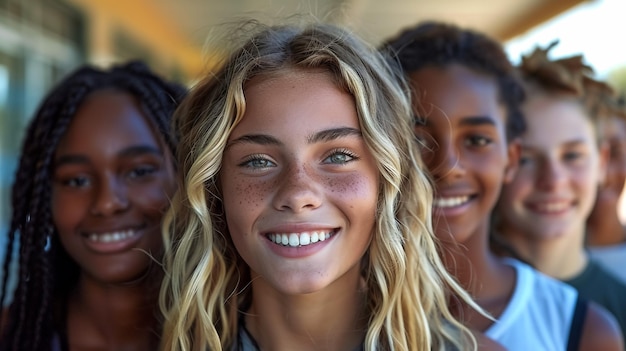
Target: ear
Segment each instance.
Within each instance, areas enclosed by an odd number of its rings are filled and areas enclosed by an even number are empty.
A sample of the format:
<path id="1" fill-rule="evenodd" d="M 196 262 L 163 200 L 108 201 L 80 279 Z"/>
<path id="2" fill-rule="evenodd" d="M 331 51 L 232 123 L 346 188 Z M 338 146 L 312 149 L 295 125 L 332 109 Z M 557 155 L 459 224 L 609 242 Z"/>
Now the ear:
<path id="1" fill-rule="evenodd" d="M 507 154 L 508 158 L 504 174 L 504 184 L 510 183 L 514 178 L 517 172 L 519 166 L 519 162 L 521 153 L 521 143 L 519 138 L 515 138 L 508 143 L 507 150 Z"/>
<path id="2" fill-rule="evenodd" d="M 599 170 L 598 185 L 602 185 L 605 183 L 608 171 L 608 167 L 610 156 L 610 149 L 608 144 L 605 140 L 599 144 Z"/>

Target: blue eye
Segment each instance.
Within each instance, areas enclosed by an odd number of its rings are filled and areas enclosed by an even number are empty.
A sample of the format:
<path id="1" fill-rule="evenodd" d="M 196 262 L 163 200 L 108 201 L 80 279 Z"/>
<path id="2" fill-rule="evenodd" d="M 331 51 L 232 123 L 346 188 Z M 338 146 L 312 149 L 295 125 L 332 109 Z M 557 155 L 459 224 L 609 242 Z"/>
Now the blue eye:
<path id="1" fill-rule="evenodd" d="M 262 156 L 258 155 L 254 155 L 242 163 L 241 162 L 240 166 L 245 167 L 256 169 L 262 169 L 266 168 L 275 167 L 276 165 L 275 163 Z"/>
<path id="2" fill-rule="evenodd" d="M 358 158 L 357 157 L 354 153 L 353 153 L 348 150 L 343 149 L 341 150 L 336 150 L 329 156 L 323 161 L 324 163 L 339 164 L 346 164 Z"/>

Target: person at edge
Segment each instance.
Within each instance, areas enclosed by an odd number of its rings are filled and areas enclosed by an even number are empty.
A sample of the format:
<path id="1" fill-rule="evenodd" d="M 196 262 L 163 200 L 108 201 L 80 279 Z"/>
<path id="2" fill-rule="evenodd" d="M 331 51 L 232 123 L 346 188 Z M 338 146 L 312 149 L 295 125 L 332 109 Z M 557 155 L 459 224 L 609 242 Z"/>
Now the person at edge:
<path id="1" fill-rule="evenodd" d="M 529 99 L 523 104 L 523 110 L 529 127 L 520 140 L 522 149 L 519 170 L 512 182 L 504 186 L 495 217 L 497 233 L 514 247 L 516 251 L 538 270 L 574 287 L 583 298 L 594 301 L 603 306 L 614 315 L 621 328 L 622 336 L 626 330 L 626 286 L 589 257 L 584 245 L 586 221 L 593 207 L 598 187 L 605 179 L 608 149 L 600 137 L 598 114 L 594 113 L 593 95 L 597 84 L 589 76 L 593 70 L 584 64 L 582 55 L 559 59 L 548 59 L 549 52 L 556 42 L 544 49 L 538 48 L 523 58 L 518 68 L 526 87 Z"/>
<path id="2" fill-rule="evenodd" d="M 157 76 L 143 62 L 129 62 L 106 70 L 84 65 L 67 76 L 48 93 L 28 127 L 12 192 L 12 214 L 5 260 L 1 299 L 3 305 L 11 301 L 2 318 L 1 350 L 156 350 L 161 329 L 158 301 L 162 272 L 160 262 L 163 251 L 161 221 L 175 188 L 174 166 L 175 141 L 168 129 L 174 109 L 186 93 L 186 88 Z M 11 300 L 8 285 L 11 273 L 12 248 L 19 243 L 19 269 L 15 293 Z"/>
<path id="3" fill-rule="evenodd" d="M 606 178 L 599 187 L 594 206 L 586 222 L 586 244 L 590 257 L 598 262 L 612 274 L 626 284 L 626 234 L 626 230 L 618 214 L 620 201 L 626 180 L 626 108 L 623 97 L 617 97 L 612 88 L 605 83 L 600 85 L 596 90 L 597 108 L 595 108 L 596 113 L 604 115 L 599 126 L 600 135 L 604 143 L 608 144 L 609 150 L 609 157 Z"/>
<path id="4" fill-rule="evenodd" d="M 442 244 L 441 254 L 446 267 L 472 296 L 493 318 L 483 316 L 461 301 L 451 299 L 450 303 L 454 313 L 466 326 L 500 343 L 509 350 L 623 350 L 623 342 L 610 315 L 598 306 L 581 301 L 574 289 L 540 273 L 518 260 L 501 258 L 490 248 L 491 215 L 503 185 L 511 182 L 517 170 L 520 150 L 518 137 L 525 131 L 525 122 L 520 110 L 524 92 L 512 66 L 500 44 L 482 33 L 441 22 L 424 22 L 402 31 L 383 45 L 383 50 L 401 66 L 412 87 L 415 118 L 415 135 L 425 146 L 421 152 L 435 185 L 434 222 L 436 233 Z"/>

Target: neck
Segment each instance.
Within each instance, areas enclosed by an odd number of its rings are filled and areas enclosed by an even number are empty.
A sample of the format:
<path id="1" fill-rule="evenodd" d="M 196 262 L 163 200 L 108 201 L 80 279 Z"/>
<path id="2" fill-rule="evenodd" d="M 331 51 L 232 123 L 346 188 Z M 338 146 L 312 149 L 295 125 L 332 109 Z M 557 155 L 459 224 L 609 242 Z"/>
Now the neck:
<path id="1" fill-rule="evenodd" d="M 125 286 L 119 285 L 106 285 L 95 281 L 83 275 L 68 302 L 68 339 L 71 344 L 80 345 L 102 349 L 118 349 L 151 350 L 158 347 L 160 327 L 157 317 L 157 313 L 159 286 L 151 279 Z"/>
<path id="2" fill-rule="evenodd" d="M 618 205 L 617 198 L 612 201 L 602 201 L 597 202 L 592 212 L 587 221 L 587 244 L 590 246 L 608 246 L 617 245 L 626 242 L 626 232 L 623 225 L 619 219 L 617 211 Z"/>
<path id="3" fill-rule="evenodd" d="M 538 270 L 550 276 L 560 280 L 566 280 L 574 277 L 580 273 L 584 269 L 588 262 L 588 258 L 583 246 L 584 234 L 584 229 L 580 228 L 572 233 L 565 233 L 553 238 L 537 238 L 527 234 L 514 231 L 507 231 L 506 237 L 518 251 L 521 256 L 526 259 Z"/>
<path id="4" fill-rule="evenodd" d="M 444 242 L 444 252 L 443 257 L 447 270 L 456 277 L 457 281 L 465 288 L 480 306 L 496 318 L 500 316 L 506 307 L 515 287 L 515 274 L 514 269 L 506 264 L 491 251 L 488 244 L 489 224 L 485 222 L 462 243 L 453 242 Z M 484 331 L 492 324 L 491 320 L 486 318 L 465 303 L 459 304 L 453 303 L 452 309 L 458 317 L 462 317 L 464 323 L 473 330 Z"/>
<path id="5" fill-rule="evenodd" d="M 253 298 L 252 305 L 246 318 L 247 329 L 257 342 L 262 350 L 316 350 L 343 351 L 356 349 L 363 341 L 367 326 L 367 318 L 364 314 L 366 292 L 357 266 L 355 272 L 346 273 L 352 277 L 335 283 L 321 291 L 307 294 L 292 295 L 278 292 L 261 279 L 255 279 L 252 284 Z"/>

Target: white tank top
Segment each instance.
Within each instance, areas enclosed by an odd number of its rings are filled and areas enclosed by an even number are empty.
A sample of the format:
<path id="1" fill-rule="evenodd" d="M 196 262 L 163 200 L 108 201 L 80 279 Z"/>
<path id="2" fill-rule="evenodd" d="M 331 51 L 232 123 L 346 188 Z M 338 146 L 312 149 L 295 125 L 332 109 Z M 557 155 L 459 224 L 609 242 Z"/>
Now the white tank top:
<path id="1" fill-rule="evenodd" d="M 506 258 L 505 262 L 515 268 L 517 273 L 515 289 L 509 303 L 497 321 L 484 333 L 489 337 L 501 343 L 510 351 L 555 351 L 566 350 L 573 316 L 578 294 L 575 289 L 564 283 L 549 277 L 535 270 L 529 266 L 517 260 Z"/>

